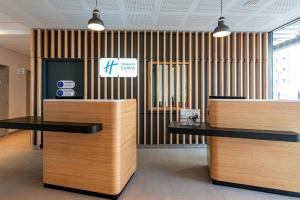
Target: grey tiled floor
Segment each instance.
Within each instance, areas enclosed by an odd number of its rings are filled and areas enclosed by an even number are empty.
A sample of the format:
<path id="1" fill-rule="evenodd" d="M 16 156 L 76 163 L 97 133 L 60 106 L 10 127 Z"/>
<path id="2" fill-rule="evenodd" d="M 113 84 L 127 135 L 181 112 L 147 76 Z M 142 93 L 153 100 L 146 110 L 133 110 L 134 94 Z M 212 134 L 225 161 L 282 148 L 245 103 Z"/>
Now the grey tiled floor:
<path id="1" fill-rule="evenodd" d="M 209 179 L 207 171 L 206 148 L 165 149 L 138 149 L 138 169 L 120 198 L 122 200 L 222 200 L 293 200 L 298 198 L 288 197 L 265 193 L 227 187 L 212 185 Z M 99 198 L 67 192 L 51 189 L 43 188 L 42 183 L 42 152 L 38 150 L 32 150 L 29 141 L 29 134 L 26 132 L 20 132 L 0 139 L 0 200 L 94 200 Z"/>

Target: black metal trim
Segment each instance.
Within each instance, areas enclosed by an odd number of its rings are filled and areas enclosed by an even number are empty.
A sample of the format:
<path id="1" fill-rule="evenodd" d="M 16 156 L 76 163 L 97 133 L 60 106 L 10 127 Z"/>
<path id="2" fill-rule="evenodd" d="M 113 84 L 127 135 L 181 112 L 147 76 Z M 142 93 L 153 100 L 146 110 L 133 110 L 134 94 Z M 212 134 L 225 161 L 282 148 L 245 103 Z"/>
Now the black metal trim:
<path id="1" fill-rule="evenodd" d="M 176 134 L 184 134 L 199 135 L 210 136 L 223 137 L 238 138 L 247 139 L 268 140 L 273 141 L 296 142 L 300 142 L 300 134 L 290 131 L 277 131 L 263 130 L 247 129 L 225 128 L 220 128 L 212 127 L 207 123 L 202 123 L 191 125 L 187 125 L 183 122 L 172 121 L 169 125 L 169 132 Z"/>
<path id="2" fill-rule="evenodd" d="M 278 27 L 272 30 L 271 32 L 274 32 L 284 28 L 297 22 L 300 21 L 300 17 L 299 17 L 295 19 L 286 23 L 285 24 Z"/>
<path id="3" fill-rule="evenodd" d="M 68 187 L 60 186 L 51 184 L 43 183 L 44 187 L 54 189 L 66 191 L 71 192 L 82 194 L 98 197 L 109 199 L 116 200 L 120 197 L 123 192 L 130 181 L 134 175 L 134 172 L 120 193 L 114 195 L 101 193 L 95 192 L 79 189 L 72 188 Z"/>
<path id="4" fill-rule="evenodd" d="M 211 179 L 213 184 L 218 185 L 227 186 L 231 187 L 244 189 L 256 191 L 270 193 L 282 195 L 296 197 L 300 197 L 300 193 L 296 192 L 294 192 L 283 190 L 276 189 L 263 187 L 249 185 L 243 184 L 234 183 L 230 182 L 221 181 L 213 179 Z"/>

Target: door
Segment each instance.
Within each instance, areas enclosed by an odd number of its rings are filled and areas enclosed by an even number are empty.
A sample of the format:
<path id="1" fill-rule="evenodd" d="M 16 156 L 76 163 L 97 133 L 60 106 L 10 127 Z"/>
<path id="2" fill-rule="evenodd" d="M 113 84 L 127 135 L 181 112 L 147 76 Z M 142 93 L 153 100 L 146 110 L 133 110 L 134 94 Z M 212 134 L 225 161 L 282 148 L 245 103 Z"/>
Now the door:
<path id="1" fill-rule="evenodd" d="M 9 94 L 9 70 L 8 66 L 4 66 L 0 65 L 0 120 L 2 119 L 6 119 L 8 118 Z M 0 136 L 6 135 L 7 131 L 8 130 L 4 129 L 0 129 Z"/>

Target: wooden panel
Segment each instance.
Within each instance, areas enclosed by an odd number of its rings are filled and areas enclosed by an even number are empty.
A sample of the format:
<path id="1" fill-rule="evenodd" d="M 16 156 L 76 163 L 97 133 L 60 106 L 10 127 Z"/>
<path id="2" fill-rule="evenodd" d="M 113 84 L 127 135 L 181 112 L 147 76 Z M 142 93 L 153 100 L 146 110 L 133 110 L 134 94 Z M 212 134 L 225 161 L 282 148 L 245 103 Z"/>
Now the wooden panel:
<path id="1" fill-rule="evenodd" d="M 57 55 L 58 53 L 57 57 L 60 58 L 61 58 L 61 52 L 62 50 L 61 41 L 62 43 L 61 38 L 61 29 L 60 31 L 59 29 L 57 34 L 58 34 L 57 38 L 58 36 L 57 43 Z"/>
<path id="2" fill-rule="evenodd" d="M 214 68 L 213 69 L 213 95 L 216 96 L 218 95 L 218 41 L 216 37 L 213 37 L 213 56 L 214 54 L 213 64 Z"/>
<path id="3" fill-rule="evenodd" d="M 299 120 L 300 110 L 300 106 L 299 102 L 295 101 L 271 101 L 249 100 L 236 100 L 232 101 L 228 100 L 210 100 L 210 113 L 209 117 L 210 125 L 215 127 L 234 128 L 252 129 L 285 131 L 286 130 L 291 131 L 295 131 L 300 133 L 300 125 Z"/>
<path id="4" fill-rule="evenodd" d="M 300 152 L 300 143 L 256 140 L 252 140 L 233 138 L 224 138 L 212 137 L 210 141 L 210 174 L 213 179 L 222 181 L 255 186 L 295 192 L 300 192 L 300 174 L 299 170 L 300 166 L 300 154 L 294 152 Z"/>
<path id="5" fill-rule="evenodd" d="M 188 73 L 186 82 L 187 86 L 187 98 L 188 102 L 187 104 L 189 109 L 192 109 L 192 34 L 190 31 L 188 34 L 188 60 L 187 73 Z M 192 144 L 192 135 L 189 135 L 189 144 Z"/>
<path id="6" fill-rule="evenodd" d="M 230 66 L 231 62 L 231 53 L 230 55 L 231 48 L 230 44 L 231 44 L 230 36 L 226 37 L 226 76 L 225 80 L 226 84 L 225 94 L 226 96 L 230 96 L 231 88 L 231 70 Z"/>
<path id="7" fill-rule="evenodd" d="M 51 121 L 62 121 L 88 123 L 86 122 L 101 123 L 103 128 L 98 134 L 74 134 L 59 132 L 45 132 L 43 155 L 43 183 L 51 184 L 78 189 L 113 195 L 120 193 L 136 169 L 136 160 L 137 156 L 136 147 L 136 104 L 135 100 L 120 101 L 47 101 L 44 105 L 44 119 Z"/>
<path id="8" fill-rule="evenodd" d="M 179 102 L 178 98 L 179 94 L 178 96 L 179 86 L 181 84 L 177 82 L 179 82 L 178 80 L 179 74 L 178 76 L 179 65 L 178 67 L 179 61 L 179 32 L 176 32 L 176 60 L 175 75 L 176 79 L 175 80 L 175 85 L 176 91 L 175 89 L 176 93 L 175 91 L 176 95 L 175 97 L 176 111 L 176 121 L 179 121 L 179 105 L 178 100 Z M 176 144 L 179 144 L 179 134 L 176 134 Z"/>
<path id="9" fill-rule="evenodd" d="M 237 87 L 238 93 L 237 91 L 238 96 L 244 96 L 243 89 L 243 33 L 240 33 L 238 36 L 238 89 Z"/>
<path id="10" fill-rule="evenodd" d="M 250 82 L 250 77 L 249 60 L 249 34 L 248 32 L 244 34 L 247 36 L 245 36 L 244 51 L 245 52 L 244 56 L 245 62 L 244 79 L 245 79 L 244 82 L 245 82 L 244 87 L 245 85 L 244 92 L 245 95 L 248 99 L 250 96 L 250 88 L 249 90 Z"/>
<path id="11" fill-rule="evenodd" d="M 257 90 L 256 94 L 256 98 L 258 99 L 262 99 L 262 35 L 261 33 L 257 33 L 257 48 L 256 46 L 257 52 L 257 65 L 256 82 L 256 90 Z"/>
<path id="12" fill-rule="evenodd" d="M 131 35 L 130 44 L 131 51 L 130 55 L 132 59 L 134 55 L 133 56 L 134 43 L 133 45 L 134 40 L 133 42 L 134 38 L 133 40 L 133 33 L 134 35 L 133 31 L 131 31 Z M 131 82 L 130 89 L 130 94 L 131 94 L 130 98 L 133 99 L 133 79 L 131 76 L 130 81 Z"/>
<path id="13" fill-rule="evenodd" d="M 51 30 L 51 58 L 54 58 L 55 56 L 55 31 L 53 30 Z"/>
<path id="14" fill-rule="evenodd" d="M 207 38 L 208 36 L 207 43 L 207 91 L 206 100 L 207 102 L 212 93 L 211 92 L 211 70 L 212 72 L 211 67 L 211 39 L 212 35 L 209 31 Z"/>
<path id="15" fill-rule="evenodd" d="M 90 89 L 91 99 L 94 99 L 94 76 L 95 72 L 94 71 L 94 31 L 91 31 L 91 35 L 90 46 L 91 49 L 90 50 L 91 53 L 90 58 L 91 58 L 90 60 L 91 64 L 90 75 Z"/>
<path id="16" fill-rule="evenodd" d="M 172 122 L 173 120 L 173 110 L 172 106 L 173 102 L 172 95 L 173 87 L 173 75 L 172 77 L 173 71 L 173 34 L 174 33 L 170 32 L 169 37 L 169 42 L 170 46 L 169 47 L 170 58 L 169 71 L 169 121 Z M 173 144 L 173 135 L 174 134 L 170 133 L 170 144 Z"/>
<path id="17" fill-rule="evenodd" d="M 44 53 L 43 57 L 46 58 L 48 58 L 48 30 L 44 30 L 44 43 L 43 41 L 44 47 Z"/>
<path id="18" fill-rule="evenodd" d="M 263 36 L 263 99 L 268 99 L 268 68 L 268 33 L 264 33 Z"/>
<path id="19" fill-rule="evenodd" d="M 220 79 L 219 80 L 219 95 L 224 96 L 224 38 L 221 38 L 219 39 L 220 43 L 220 54 L 219 58 L 220 62 L 219 67 L 220 71 L 219 72 Z"/>
<path id="20" fill-rule="evenodd" d="M 111 50 L 110 57 L 113 58 L 114 56 L 114 31 L 111 31 Z M 114 79 L 113 77 L 109 78 L 111 79 L 111 83 L 110 87 L 111 91 L 111 99 L 114 99 Z"/>
<path id="21" fill-rule="evenodd" d="M 88 74 L 88 34 L 87 30 L 85 30 L 84 35 L 84 98 L 87 99 L 88 85 L 87 81 L 89 80 L 87 80 Z"/>
<path id="22" fill-rule="evenodd" d="M 64 30 L 64 57 L 67 58 L 69 57 L 68 52 L 68 48 L 69 50 L 68 45 L 68 31 L 66 30 Z"/>
<path id="23" fill-rule="evenodd" d="M 124 58 L 128 57 L 127 56 L 127 33 L 125 30 L 124 35 Z M 127 79 L 125 76 L 124 81 L 124 99 L 127 99 Z"/>
<path id="24" fill-rule="evenodd" d="M 137 58 L 138 64 L 137 75 L 138 73 L 137 80 L 137 111 L 138 115 L 137 120 L 137 144 L 140 144 L 140 33 L 138 30 L 137 35 Z"/>
<path id="25" fill-rule="evenodd" d="M 205 109 L 205 88 L 206 84 L 205 79 L 205 33 L 202 32 L 201 35 L 201 50 L 200 48 L 201 54 L 201 59 L 200 78 L 200 83 L 201 87 L 200 94 L 200 105 L 201 117 L 200 115 L 201 122 L 204 122 L 206 120 Z M 197 47 L 197 53 L 194 53 L 197 55 L 197 59 L 198 60 L 198 35 L 197 33 L 197 43 L 196 41 Z M 201 138 L 201 142 L 203 143 L 205 142 L 205 138 L 203 135 Z M 196 140 L 196 145 L 199 141 L 199 138 L 197 135 Z M 198 96 L 198 93 L 194 92 L 196 93 L 194 94 Z M 195 88 L 197 88 L 198 90 L 198 88 L 195 84 Z M 197 104 L 196 109 L 198 109 L 198 105 Z M 198 102 L 198 97 L 196 97 L 196 98 Z M 198 72 L 194 72 L 197 73 L 198 75 Z M 198 61 L 197 61 L 197 63 L 198 65 Z M 198 84 L 198 82 L 195 83 Z"/>
<path id="26" fill-rule="evenodd" d="M 120 31 L 118 31 L 117 41 L 118 41 L 117 46 L 117 50 L 118 54 L 117 52 L 117 57 L 120 58 Z M 120 77 L 118 77 L 117 80 L 117 98 L 120 99 Z"/>
<path id="27" fill-rule="evenodd" d="M 81 30 L 78 30 L 78 43 L 77 41 L 78 47 L 78 58 L 81 58 L 81 49 L 82 51 L 81 46 Z"/>
<path id="28" fill-rule="evenodd" d="M 35 90 L 35 76 L 36 72 L 35 67 L 35 58 L 36 60 L 35 51 L 36 51 L 35 47 L 36 41 L 35 43 L 36 34 L 34 30 L 32 30 L 31 35 L 31 44 L 30 61 L 30 67 L 31 71 L 30 76 L 30 95 L 31 93 L 30 100 L 30 105 L 31 113 L 30 111 L 31 116 L 33 116 L 35 115 L 35 111 L 37 107 L 36 108 L 35 101 L 36 103 L 35 95 L 36 91 Z"/>
<path id="29" fill-rule="evenodd" d="M 105 31 L 104 34 L 104 58 L 107 58 L 107 31 Z M 104 77 L 104 99 L 107 99 L 107 77 Z"/>
<path id="30" fill-rule="evenodd" d="M 97 50 L 98 62 L 98 67 L 97 65 L 98 70 L 99 70 L 101 55 L 101 32 L 98 32 L 98 37 L 97 46 L 98 52 Z M 98 72 L 97 77 L 98 93 L 98 99 L 102 98 L 101 97 L 101 81 L 99 71 Z"/>
<path id="31" fill-rule="evenodd" d="M 186 79 L 185 73 L 186 75 L 185 57 L 185 39 L 185 32 L 182 32 L 182 57 L 181 74 L 181 100 L 182 104 L 181 106 L 184 110 L 186 105 L 185 98 L 186 93 L 185 89 Z M 182 143 L 185 144 L 186 140 L 186 135 L 182 135 Z"/>
<path id="32" fill-rule="evenodd" d="M 167 98 L 166 97 L 166 71 L 167 73 L 166 64 L 166 31 L 164 31 L 163 34 L 163 82 L 162 91 L 163 109 L 163 140 L 163 144 L 166 144 L 166 128 L 164 127 L 167 127 L 166 120 L 166 104 L 165 102 Z"/>
<path id="33" fill-rule="evenodd" d="M 71 32 L 71 58 L 75 58 L 75 32 L 73 29 Z"/>
<path id="34" fill-rule="evenodd" d="M 37 32 L 37 116 L 41 116 L 41 107 L 42 89 L 42 38 L 41 33 L 42 35 L 40 28 Z"/>
<path id="35" fill-rule="evenodd" d="M 231 90 L 232 96 L 236 96 L 237 94 L 237 78 L 236 74 L 237 72 L 237 68 L 236 64 L 237 66 L 236 53 L 237 49 L 236 48 L 236 33 L 232 33 L 232 66 L 231 73 L 232 71 L 231 77 L 232 81 L 231 86 Z"/>
<path id="36" fill-rule="evenodd" d="M 255 71 L 256 72 L 255 68 L 256 64 L 255 66 L 256 58 L 255 54 L 256 52 L 256 47 L 255 43 L 256 44 L 255 40 L 256 36 L 254 32 L 253 34 L 252 32 L 251 37 L 252 35 L 251 40 L 251 64 L 250 81 L 250 98 L 256 98 L 256 96 L 255 91 L 256 91 L 255 87 L 256 79 L 256 75 Z"/>

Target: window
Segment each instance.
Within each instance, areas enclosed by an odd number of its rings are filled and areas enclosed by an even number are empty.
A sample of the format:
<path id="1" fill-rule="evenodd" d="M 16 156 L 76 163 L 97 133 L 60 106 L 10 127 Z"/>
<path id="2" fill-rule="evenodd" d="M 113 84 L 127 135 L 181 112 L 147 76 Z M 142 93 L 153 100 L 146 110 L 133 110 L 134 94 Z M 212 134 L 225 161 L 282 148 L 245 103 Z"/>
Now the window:
<path id="1" fill-rule="evenodd" d="M 296 100 L 300 99 L 300 77 L 299 79 L 300 71 L 300 58 L 299 54 L 300 50 L 300 21 L 296 22 L 283 28 L 273 32 L 273 99 L 283 99 Z"/>
<path id="2" fill-rule="evenodd" d="M 175 108 L 178 102 L 178 107 L 183 107 L 183 103 L 187 107 L 187 75 L 188 64 L 183 65 L 182 63 L 178 63 L 176 68 L 176 62 L 173 62 L 171 72 L 170 71 L 170 62 L 162 63 L 164 62 L 153 62 L 151 67 L 149 61 L 148 77 L 152 77 L 151 83 L 152 87 L 152 95 L 151 92 L 151 87 L 148 88 L 148 106 L 150 110 L 152 100 L 152 108 L 156 108 L 158 103 L 161 108 L 165 105 L 167 108 L 171 106 Z M 170 99 L 171 96 L 171 101 Z"/>

